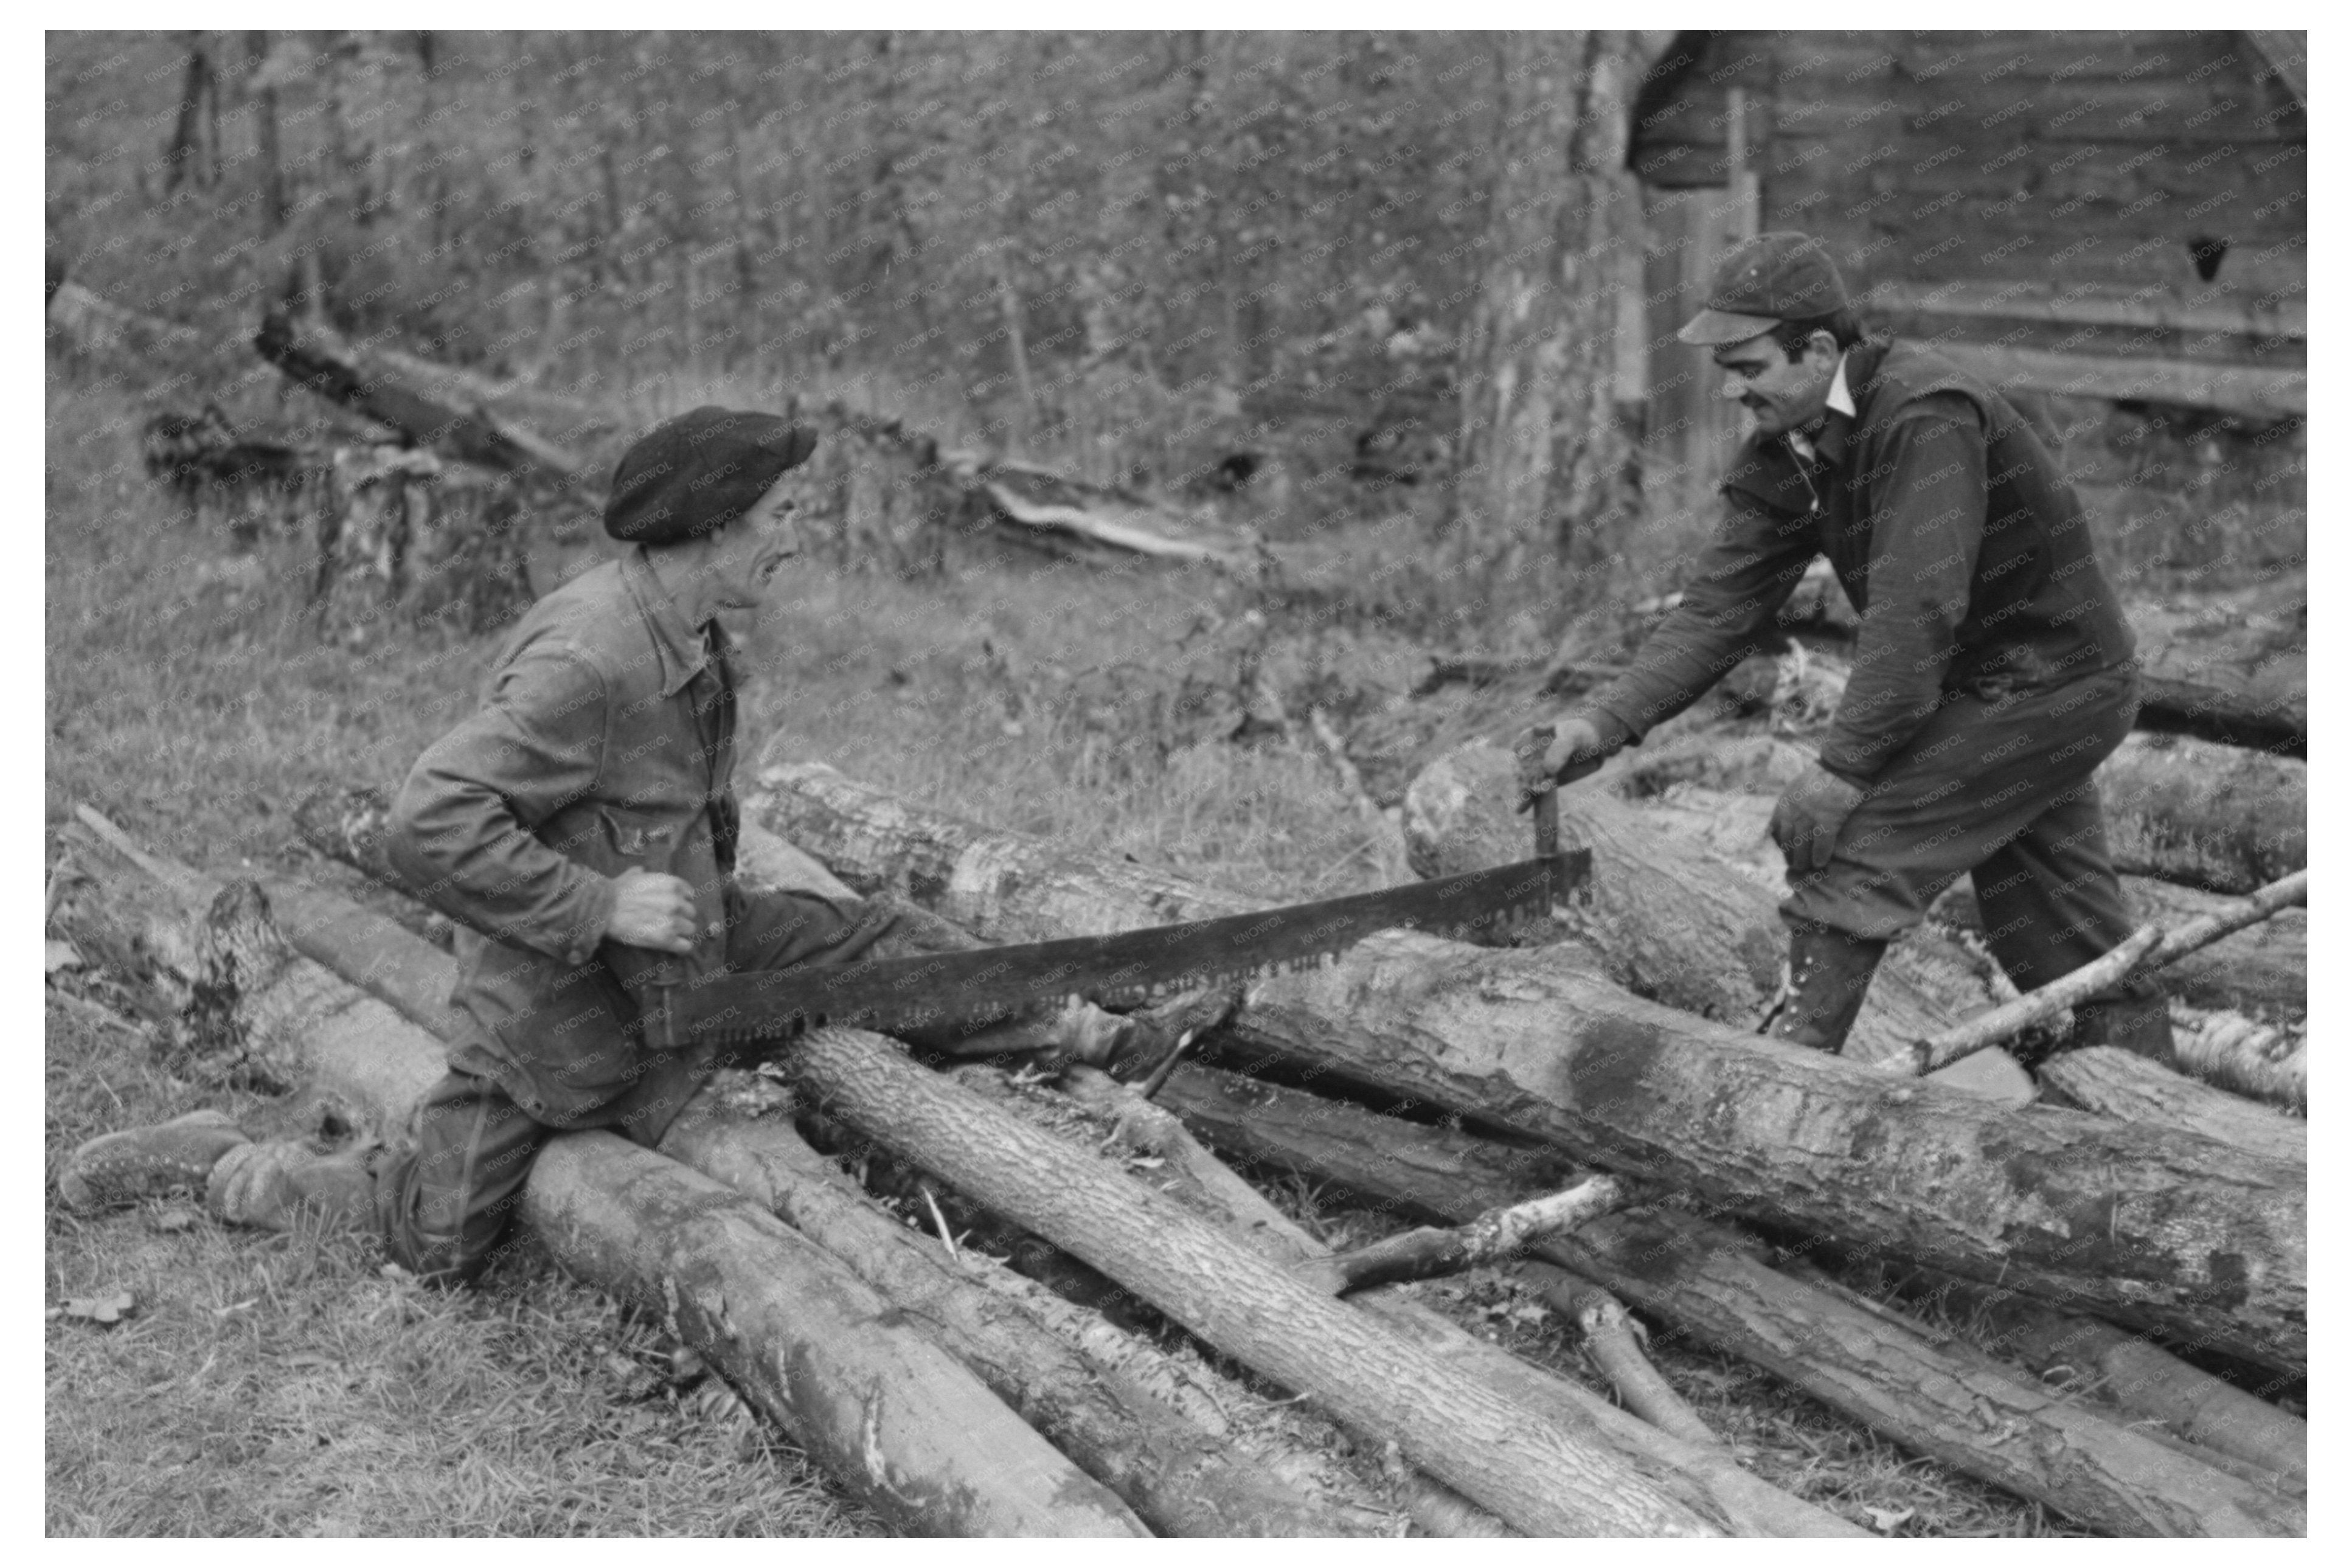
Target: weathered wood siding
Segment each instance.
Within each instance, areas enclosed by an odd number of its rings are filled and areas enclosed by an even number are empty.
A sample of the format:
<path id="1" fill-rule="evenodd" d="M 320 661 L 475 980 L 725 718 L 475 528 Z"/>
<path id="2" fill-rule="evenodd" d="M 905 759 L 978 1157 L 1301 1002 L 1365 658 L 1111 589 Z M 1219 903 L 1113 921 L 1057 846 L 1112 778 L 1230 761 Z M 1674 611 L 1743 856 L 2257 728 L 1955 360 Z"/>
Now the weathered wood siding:
<path id="1" fill-rule="evenodd" d="M 2231 32 L 1725 33 L 1679 35 L 1636 100 L 1631 157 L 1652 192 L 1651 384 L 1672 388 L 1687 355 L 1671 338 L 1721 227 L 1688 221 L 1691 202 L 1727 195 L 1738 165 L 1756 177 L 1760 226 L 1805 229 L 1827 242 L 1873 325 L 1939 341 L 1973 366 L 2040 399 L 2066 437 L 2066 453 L 2117 571 L 2214 567 L 2269 570 L 2302 560 L 2306 165 L 2297 36 Z M 1702 466 L 1723 433 L 1654 395 L 1650 416 L 1664 468 Z"/>

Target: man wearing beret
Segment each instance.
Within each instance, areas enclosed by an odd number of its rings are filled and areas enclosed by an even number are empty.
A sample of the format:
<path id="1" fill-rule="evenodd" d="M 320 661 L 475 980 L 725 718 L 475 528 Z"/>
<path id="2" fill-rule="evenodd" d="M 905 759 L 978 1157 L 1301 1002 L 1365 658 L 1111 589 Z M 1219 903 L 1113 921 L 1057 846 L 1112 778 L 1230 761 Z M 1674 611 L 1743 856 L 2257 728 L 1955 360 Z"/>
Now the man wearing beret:
<path id="1" fill-rule="evenodd" d="M 1770 826 L 1789 865 L 1790 983 L 1769 1027 L 1778 1037 L 1834 1053 L 1843 1045 L 1888 941 L 1920 921 L 1930 900 L 1964 873 L 1970 874 L 1991 951 L 2021 990 L 2042 985 L 2107 952 L 2133 931 L 2105 844 L 2095 769 L 2130 730 L 2139 699 L 2132 635 L 2095 559 L 2087 519 L 2049 446 L 1995 388 L 1926 348 L 1864 337 L 1832 260 L 1809 236 L 1780 231 L 1746 241 L 1728 255 L 1680 341 L 1707 349 L 1755 424 L 1723 483 L 1724 518 L 1694 565 L 1679 605 L 1643 644 L 1627 672 L 1559 717 L 1548 754 L 1520 741 L 1526 783 L 1579 778 L 1688 705 L 1772 635 L 1776 616 L 1815 555 L 1826 555 L 1862 619 L 1849 682 L 1817 762 L 1780 797 Z M 2171 1041 L 2163 995 L 2134 981 L 2076 1008 L 2075 1043 L 2108 1042 L 2162 1056 Z"/>
<path id="2" fill-rule="evenodd" d="M 462 930 L 448 1072 L 418 1106 L 409 1135 L 397 1148 L 320 1158 L 295 1142 L 251 1143 L 217 1112 L 97 1140 L 75 1153 L 60 1186 L 69 1205 L 94 1208 L 177 1180 L 203 1179 L 212 1212 L 232 1222 L 283 1228 L 302 1210 L 375 1221 L 395 1259 L 425 1278 L 460 1280 L 478 1269 L 498 1242 L 538 1149 L 557 1130 L 605 1127 L 651 1147 L 718 1065 L 713 1050 L 646 1039 L 639 1013 L 658 989 L 709 973 L 978 946 L 958 927 L 906 905 L 739 888 L 733 877 L 739 816 L 731 788 L 739 676 L 718 611 L 752 609 L 800 544 L 789 475 L 814 450 L 815 435 L 772 416 L 703 406 L 658 426 L 629 449 L 615 470 L 604 526 L 630 549 L 538 602 L 520 622 L 492 669 L 483 707 L 423 753 L 394 804 L 390 850 L 403 877 Z M 1097 1055 L 1117 1026 L 1097 1010 L 1005 1021 L 982 1035 L 949 1028 L 925 1044 L 1058 1045 Z"/>

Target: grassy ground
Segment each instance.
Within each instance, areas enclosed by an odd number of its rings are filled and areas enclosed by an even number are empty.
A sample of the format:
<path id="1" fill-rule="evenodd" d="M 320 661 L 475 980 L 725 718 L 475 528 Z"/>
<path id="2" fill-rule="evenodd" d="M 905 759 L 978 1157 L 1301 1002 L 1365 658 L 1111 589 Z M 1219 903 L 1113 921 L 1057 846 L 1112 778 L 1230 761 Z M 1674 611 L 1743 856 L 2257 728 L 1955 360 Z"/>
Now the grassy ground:
<path id="1" fill-rule="evenodd" d="M 46 1327 L 47 1522 L 51 1534 L 862 1534 L 882 1528 L 778 1436 L 730 1412 L 653 1328 L 521 1250 L 470 1293 L 442 1296 L 385 1273 L 373 1244 L 352 1237 L 281 1237 L 226 1232 L 175 1203 L 87 1220 L 64 1214 L 51 1196 L 46 1237 L 48 1305 L 128 1290 L 135 1308 L 112 1327 L 61 1315 Z M 1028 701 L 1024 671 L 1164 664 L 1230 618 L 1213 586 L 1186 579 L 1003 566 L 918 586 L 805 572 L 783 584 L 750 634 L 744 758 L 817 758 L 923 801 L 1286 900 L 1370 888 L 1396 875 L 1322 757 L 1289 743 L 1158 749 L 1091 721 L 1078 706 Z M 380 898 L 299 847 L 288 814 L 305 791 L 328 783 L 395 784 L 417 752 L 471 702 L 494 647 L 394 629 L 369 646 L 319 646 L 302 625 L 302 542 L 278 535 L 233 552 L 217 519 L 176 517 L 134 464 L 139 408 L 121 390 L 84 384 L 52 390 L 46 536 L 48 860 L 57 864 L 56 826 L 86 801 L 150 843 L 212 869 L 269 866 Z M 1658 1353 L 1667 1375 L 1766 1477 L 1854 1518 L 1907 1534 L 2049 1534 L 2042 1513 L 1904 1455 L 1736 1362 L 1670 1344 Z M 86 1137 L 217 1102 L 242 1113 L 254 1102 L 174 1078 L 142 1040 L 53 1003 L 47 1016 L 48 1167 Z M 1451 1310 L 1538 1359 L 1580 1375 L 1569 1340 L 1502 1276 L 1482 1274 L 1440 1289 Z M 1368 1224 L 1292 1183 L 1284 1200 L 1344 1240 Z"/>

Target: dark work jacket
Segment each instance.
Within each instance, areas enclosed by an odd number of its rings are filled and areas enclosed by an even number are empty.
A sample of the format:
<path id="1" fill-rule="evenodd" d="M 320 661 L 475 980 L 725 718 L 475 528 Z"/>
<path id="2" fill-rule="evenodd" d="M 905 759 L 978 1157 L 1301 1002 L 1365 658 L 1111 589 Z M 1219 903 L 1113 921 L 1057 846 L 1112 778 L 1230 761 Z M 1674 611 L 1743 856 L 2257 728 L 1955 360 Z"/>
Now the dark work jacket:
<path id="1" fill-rule="evenodd" d="M 1850 682 L 1820 755 L 1825 767 L 1859 781 L 1872 779 L 1950 692 L 2044 689 L 2129 661 L 2135 645 L 2116 599 L 2095 561 L 2087 518 L 2051 448 L 1999 391 L 1931 351 L 1881 340 L 1855 345 L 1845 358 L 1853 416 L 1832 413 L 1816 438 L 1817 460 L 1801 459 L 1783 439 L 1751 437 L 1740 449 L 1722 487 L 1727 514 L 1696 563 L 1679 605 L 1643 644 L 1628 672 L 1590 700 L 1639 737 L 1693 701 L 1735 664 L 1756 652 L 1814 555 L 1825 553 L 1861 618 Z"/>
<path id="2" fill-rule="evenodd" d="M 423 753 L 394 803 L 390 848 L 394 864 L 435 908 L 484 939 L 461 945 L 462 970 L 451 1000 L 458 1033 L 450 1065 L 495 1079 L 532 1119 L 556 1127 L 619 1125 L 649 1144 L 662 1130 L 631 1115 L 668 1064 L 642 1046 L 629 985 L 715 972 L 724 963 L 723 886 L 733 864 L 738 816 L 730 788 L 734 745 L 733 684 L 725 634 L 713 622 L 709 641 L 687 622 L 637 548 L 624 558 L 589 571 L 538 603 L 523 617 L 492 670 L 482 707 Z M 602 941 L 619 874 L 632 867 L 678 876 L 694 888 L 698 936 L 693 955 L 680 958 Z"/>

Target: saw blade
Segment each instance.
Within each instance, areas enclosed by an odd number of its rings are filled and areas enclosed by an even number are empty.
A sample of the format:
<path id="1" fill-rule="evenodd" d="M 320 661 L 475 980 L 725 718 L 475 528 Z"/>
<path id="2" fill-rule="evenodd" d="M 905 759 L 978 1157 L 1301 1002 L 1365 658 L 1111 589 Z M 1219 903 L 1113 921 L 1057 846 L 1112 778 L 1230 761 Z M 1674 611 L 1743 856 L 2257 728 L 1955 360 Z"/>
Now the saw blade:
<path id="1" fill-rule="evenodd" d="M 1079 998 L 1107 1005 L 1141 1004 L 1171 994 L 1321 964 L 1373 933 L 1397 928 L 1459 937 L 1522 917 L 1539 917 L 1589 873 L 1590 852 L 1580 850 L 1378 891 L 1226 917 L 1112 934 L 746 973 L 719 973 L 669 989 L 669 1038 L 730 1045 L 784 1040 L 822 1023 L 853 1024 L 879 1030 L 993 1020 L 1035 1005 Z"/>

